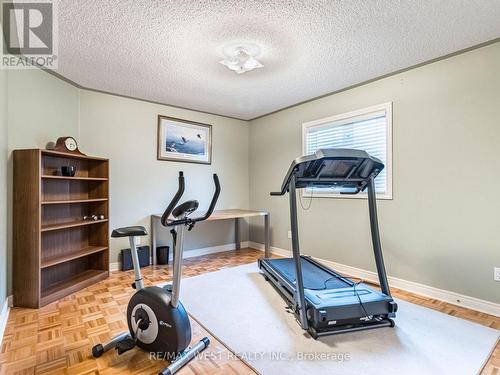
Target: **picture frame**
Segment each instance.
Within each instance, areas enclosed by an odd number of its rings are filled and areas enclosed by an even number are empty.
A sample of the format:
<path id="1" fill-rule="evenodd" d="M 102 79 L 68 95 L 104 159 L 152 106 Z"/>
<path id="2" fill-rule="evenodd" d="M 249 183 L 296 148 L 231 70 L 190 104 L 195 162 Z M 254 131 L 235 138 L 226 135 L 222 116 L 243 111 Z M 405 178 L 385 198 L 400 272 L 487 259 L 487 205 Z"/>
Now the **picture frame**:
<path id="1" fill-rule="evenodd" d="M 212 125 L 162 115 L 158 115 L 157 152 L 157 159 L 159 160 L 205 164 L 210 165 L 212 160 Z"/>

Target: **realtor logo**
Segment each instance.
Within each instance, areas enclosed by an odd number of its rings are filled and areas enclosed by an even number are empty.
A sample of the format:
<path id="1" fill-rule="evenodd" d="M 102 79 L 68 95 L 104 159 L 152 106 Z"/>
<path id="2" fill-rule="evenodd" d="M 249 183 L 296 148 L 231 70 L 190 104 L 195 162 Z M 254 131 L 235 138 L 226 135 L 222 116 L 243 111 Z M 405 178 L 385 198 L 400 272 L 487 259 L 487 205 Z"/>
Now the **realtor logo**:
<path id="1" fill-rule="evenodd" d="M 28 0 L 13 2 L 2 2 L 2 26 L 3 36 L 2 57 L 1 64 L 3 68 L 14 69 L 22 69 L 31 68 L 36 66 L 44 68 L 54 69 L 57 68 L 57 58 L 56 54 L 57 44 L 57 19 L 55 11 L 55 4 L 48 0 L 30 1 Z"/>

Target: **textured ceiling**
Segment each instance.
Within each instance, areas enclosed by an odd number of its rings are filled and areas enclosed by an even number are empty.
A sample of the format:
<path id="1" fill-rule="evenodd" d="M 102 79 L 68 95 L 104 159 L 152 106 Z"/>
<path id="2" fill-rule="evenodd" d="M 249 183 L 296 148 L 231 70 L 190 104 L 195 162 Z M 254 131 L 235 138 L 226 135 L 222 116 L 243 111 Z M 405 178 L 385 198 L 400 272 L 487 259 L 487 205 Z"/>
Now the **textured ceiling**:
<path id="1" fill-rule="evenodd" d="M 250 119 L 319 96 L 500 37 L 500 0 L 404 0 L 255 1 L 77 0 L 59 0 L 59 66 L 58 73 L 84 87 L 244 119 Z M 256 43 L 261 49 L 259 59 L 266 67 L 238 76 L 217 62 L 223 58 L 223 46 L 238 42 Z"/>

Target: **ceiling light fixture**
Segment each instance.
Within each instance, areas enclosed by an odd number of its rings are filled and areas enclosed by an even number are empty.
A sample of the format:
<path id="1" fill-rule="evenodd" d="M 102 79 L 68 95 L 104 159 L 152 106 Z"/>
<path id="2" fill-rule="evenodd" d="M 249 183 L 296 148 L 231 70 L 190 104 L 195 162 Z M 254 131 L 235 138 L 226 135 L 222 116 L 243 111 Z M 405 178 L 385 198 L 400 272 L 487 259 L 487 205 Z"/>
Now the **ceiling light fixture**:
<path id="1" fill-rule="evenodd" d="M 258 54 L 259 50 L 257 46 L 251 46 L 248 49 L 247 46 L 238 45 L 237 47 L 232 46 L 225 48 L 224 52 L 227 57 L 226 59 L 220 61 L 220 63 L 236 73 L 241 74 L 265 66 L 253 57 Z"/>

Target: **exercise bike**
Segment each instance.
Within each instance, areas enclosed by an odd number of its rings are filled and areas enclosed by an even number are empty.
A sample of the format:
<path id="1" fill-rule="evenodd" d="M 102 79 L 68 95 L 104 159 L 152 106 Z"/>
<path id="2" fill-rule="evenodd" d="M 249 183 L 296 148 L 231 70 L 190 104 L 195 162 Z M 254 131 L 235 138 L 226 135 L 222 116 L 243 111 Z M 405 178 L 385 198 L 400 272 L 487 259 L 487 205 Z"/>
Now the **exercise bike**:
<path id="1" fill-rule="evenodd" d="M 146 229 L 140 226 L 125 227 L 113 230 L 111 238 L 129 237 L 135 276 L 135 281 L 131 286 L 137 290 L 127 305 L 127 320 L 129 331 L 120 334 L 104 345 L 100 344 L 96 345 L 92 348 L 92 356 L 97 358 L 110 349 L 116 349 L 119 354 L 123 354 L 137 346 L 151 353 L 155 353 L 155 358 L 175 359 L 168 367 L 160 371 L 158 375 L 171 375 L 179 370 L 209 345 L 209 339 L 205 337 L 192 347 L 188 349 L 191 339 L 191 328 L 188 315 L 179 299 L 183 257 L 183 249 L 185 230 L 191 231 L 197 222 L 206 220 L 213 212 L 220 193 L 220 186 L 217 174 L 213 175 L 215 190 L 208 211 L 202 216 L 191 218 L 190 215 L 198 208 L 199 204 L 196 200 L 187 201 L 177 206 L 185 187 L 183 172 L 179 172 L 178 180 L 179 184 L 177 192 L 163 214 L 161 220 L 162 225 L 166 227 L 172 227 L 171 232 L 173 239 L 174 255 L 172 284 L 164 287 L 144 287 L 135 241 L 135 237 L 148 235 Z"/>

